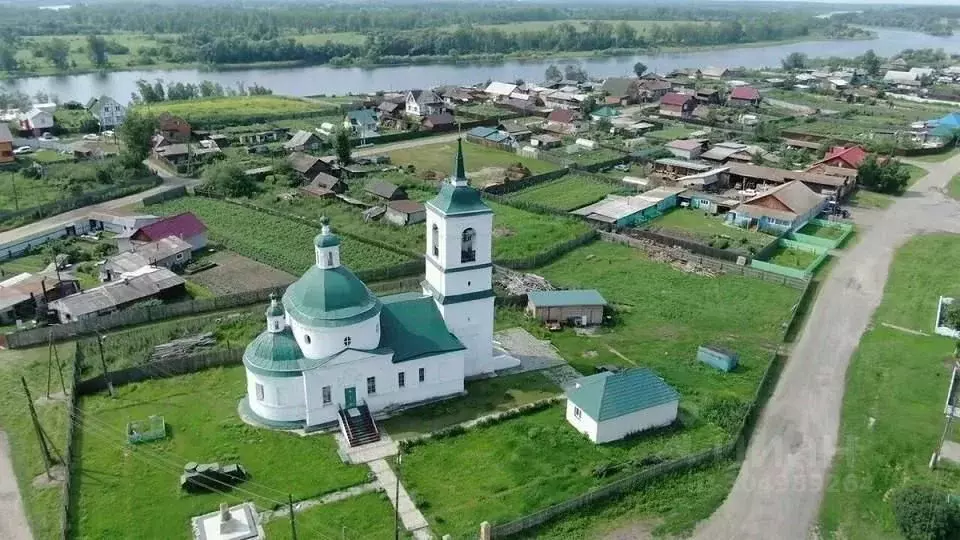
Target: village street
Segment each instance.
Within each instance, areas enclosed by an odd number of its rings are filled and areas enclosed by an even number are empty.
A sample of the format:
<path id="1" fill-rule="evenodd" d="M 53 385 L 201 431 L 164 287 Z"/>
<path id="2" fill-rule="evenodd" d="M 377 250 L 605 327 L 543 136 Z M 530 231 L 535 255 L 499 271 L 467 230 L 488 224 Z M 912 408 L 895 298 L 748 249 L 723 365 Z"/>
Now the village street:
<path id="1" fill-rule="evenodd" d="M 914 234 L 942 231 L 960 233 L 960 205 L 940 191 L 960 169 L 960 156 L 939 164 L 914 163 L 930 172 L 880 216 L 876 216 L 858 230 L 859 241 L 840 258 L 823 285 L 773 394 L 766 405 L 745 456 L 734 488 L 718 511 L 698 527 L 694 538 L 709 540 L 778 538 L 796 540 L 812 537 L 836 445 L 847 366 L 882 297 L 888 270 L 896 249 Z M 828 489 L 856 489 L 855 484 L 834 478 Z"/>

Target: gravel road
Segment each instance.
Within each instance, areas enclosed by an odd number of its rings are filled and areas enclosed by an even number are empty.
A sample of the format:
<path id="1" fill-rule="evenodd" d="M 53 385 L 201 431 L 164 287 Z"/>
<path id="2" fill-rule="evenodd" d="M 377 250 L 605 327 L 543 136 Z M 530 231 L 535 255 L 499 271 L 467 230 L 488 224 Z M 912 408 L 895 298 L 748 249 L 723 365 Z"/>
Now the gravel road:
<path id="1" fill-rule="evenodd" d="M 24 510 L 13 469 L 10 456 L 10 449 L 6 433 L 0 430 L 0 538 L 7 540 L 32 540 L 32 536 Z"/>
<path id="2" fill-rule="evenodd" d="M 798 540 L 813 537 L 820 504 L 835 451 L 847 365 L 882 296 L 888 270 L 896 248 L 913 235 L 924 232 L 946 231 L 960 234 L 960 204 L 944 195 L 942 189 L 960 169 L 960 156 L 940 164 L 914 163 L 930 172 L 861 233 L 859 242 L 844 252 L 822 287 L 805 325 L 772 396 L 766 406 L 749 446 L 733 489 L 719 510 L 696 529 L 695 538 L 707 540 L 783 539 Z"/>

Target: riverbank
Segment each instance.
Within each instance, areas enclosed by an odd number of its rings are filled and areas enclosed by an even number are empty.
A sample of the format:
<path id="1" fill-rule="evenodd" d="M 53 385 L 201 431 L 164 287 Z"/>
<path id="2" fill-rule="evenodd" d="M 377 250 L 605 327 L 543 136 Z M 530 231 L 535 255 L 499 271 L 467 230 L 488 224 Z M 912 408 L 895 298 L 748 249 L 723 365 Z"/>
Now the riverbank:
<path id="1" fill-rule="evenodd" d="M 190 69 L 213 73 L 246 70 L 256 70 L 285 69 L 322 66 L 333 68 L 354 68 L 371 69 L 417 65 L 493 65 L 515 61 L 540 61 L 552 59 L 558 62 L 649 55 L 676 54 L 788 45 L 794 43 L 864 41 L 878 39 L 875 31 L 866 36 L 853 38 L 829 38 L 821 36 L 806 36 L 789 39 L 712 45 L 706 46 L 627 48 L 584 51 L 528 51 L 506 54 L 477 54 L 416 56 L 397 58 L 393 57 L 389 62 L 377 62 L 362 58 L 351 59 L 347 61 L 319 63 L 300 61 L 288 61 L 213 65 L 200 63 L 160 63 L 139 65 L 111 66 L 107 69 L 77 69 L 58 70 L 52 67 L 26 72 L 0 72 L 0 81 L 11 81 L 35 77 L 83 75 L 116 73 L 134 71 L 152 71 L 159 72 Z"/>

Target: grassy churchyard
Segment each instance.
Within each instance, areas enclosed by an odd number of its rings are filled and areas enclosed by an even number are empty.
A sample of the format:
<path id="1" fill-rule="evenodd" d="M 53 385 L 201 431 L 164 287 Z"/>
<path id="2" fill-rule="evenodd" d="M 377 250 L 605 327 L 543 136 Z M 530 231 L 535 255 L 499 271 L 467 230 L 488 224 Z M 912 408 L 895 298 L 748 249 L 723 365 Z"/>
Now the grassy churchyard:
<path id="1" fill-rule="evenodd" d="M 623 191 L 623 188 L 612 182 L 600 181 L 590 177 L 574 174 L 568 174 L 559 179 L 539 184 L 519 191 L 513 192 L 508 195 L 509 200 L 528 202 L 564 211 L 570 211 L 593 203 L 603 199 L 606 195 Z"/>
<path id="2" fill-rule="evenodd" d="M 296 514 L 296 523 L 298 538 L 322 539 L 326 538 L 344 540 L 391 539 L 394 533 L 394 510 L 387 496 L 382 493 L 365 493 L 353 497 L 312 507 Z M 287 516 L 275 516 L 263 526 L 267 537 L 271 540 L 293 540 L 290 523 Z M 410 538 L 406 531 L 402 531 L 401 538 Z"/>
<path id="3" fill-rule="evenodd" d="M 412 447 L 404 457 L 402 477 L 436 533 L 462 538 L 474 533 L 480 521 L 504 522 L 561 501 L 662 460 L 694 453 L 727 442 L 735 431 L 771 357 L 799 294 L 796 290 L 735 276 L 707 277 L 684 273 L 652 260 L 630 247 L 598 242 L 579 249 L 536 271 L 560 287 L 595 287 L 616 306 L 616 325 L 587 338 L 568 329 L 548 336 L 563 357 L 582 374 L 590 374 L 600 364 L 651 367 L 682 395 L 680 423 L 675 427 L 600 446 L 590 443 L 566 424 L 562 405 Z M 742 366 L 730 373 L 719 372 L 695 361 L 696 348 L 703 343 L 718 343 L 738 351 Z M 540 327 L 514 310 L 502 310 L 498 317 L 515 320 L 542 336 Z M 671 527 L 687 528 L 695 521 L 695 515 L 685 511 L 671 515 Z M 710 474 L 710 490 L 721 476 Z M 696 517 L 709 510 L 698 505 Z M 668 507 L 679 500 L 661 501 Z"/>
<path id="4" fill-rule="evenodd" d="M 367 467 L 343 465 L 337 454 L 333 435 L 301 436 L 249 426 L 237 414 L 237 403 L 247 393 L 243 366 L 211 369 L 183 376 L 118 386 L 116 399 L 104 394 L 84 397 L 81 401 L 82 420 L 73 477 L 76 509 L 73 522 L 76 538 L 122 538 L 135 529 L 140 539 L 187 537 L 189 517 L 214 510 L 220 502 L 254 501 L 260 509 L 284 505 L 288 492 L 296 501 L 314 497 L 367 482 Z M 184 463 L 191 462 L 242 463 L 251 479 L 225 494 L 183 494 L 178 485 Z M 125 441 L 125 428 L 128 421 L 144 419 L 152 415 L 163 415 L 168 427 L 167 439 L 133 446 Z"/>
<path id="5" fill-rule="evenodd" d="M 960 481 L 960 469 L 946 464 L 931 471 L 928 463 L 939 442 L 944 426 L 944 408 L 954 357 L 955 340 L 934 335 L 918 335 L 887 327 L 884 323 L 931 334 L 939 295 L 958 297 L 960 293 L 960 280 L 954 270 L 960 262 L 960 236 L 930 235 L 914 238 L 898 250 L 891 267 L 882 302 L 874 313 L 873 323 L 864 335 L 847 371 L 847 384 L 843 402 L 839 443 L 832 467 L 830 485 L 820 509 L 820 529 L 824 537 L 840 537 L 852 540 L 900 537 L 891 506 L 891 495 L 902 486 L 918 484 L 936 487 L 955 494 Z"/>

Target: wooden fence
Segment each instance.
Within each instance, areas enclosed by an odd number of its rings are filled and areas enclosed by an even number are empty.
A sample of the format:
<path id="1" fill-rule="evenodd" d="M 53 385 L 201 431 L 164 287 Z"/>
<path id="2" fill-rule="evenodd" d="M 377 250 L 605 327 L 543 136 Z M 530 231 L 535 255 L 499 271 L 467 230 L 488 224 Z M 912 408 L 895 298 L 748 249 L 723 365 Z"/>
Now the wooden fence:
<path id="1" fill-rule="evenodd" d="M 78 382 L 74 390 L 75 395 L 87 395 L 106 390 L 108 386 L 108 380 L 114 387 L 150 379 L 168 378 L 216 367 L 236 365 L 242 362 L 243 348 L 238 348 L 214 350 L 170 358 L 109 372 L 106 377 L 103 374 Z"/>

